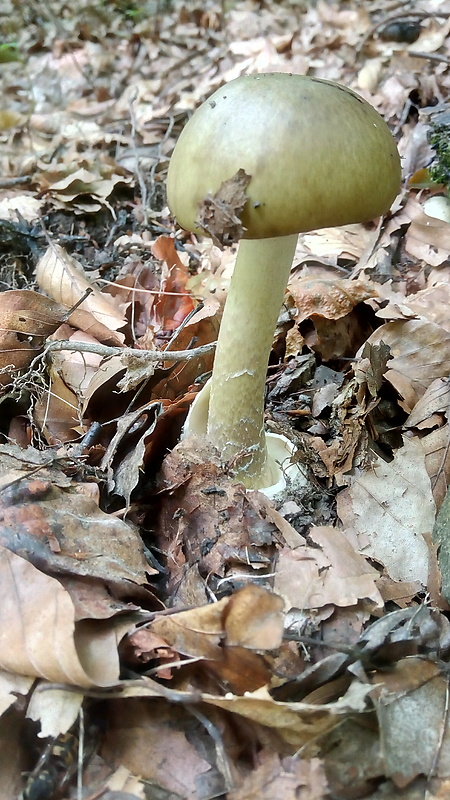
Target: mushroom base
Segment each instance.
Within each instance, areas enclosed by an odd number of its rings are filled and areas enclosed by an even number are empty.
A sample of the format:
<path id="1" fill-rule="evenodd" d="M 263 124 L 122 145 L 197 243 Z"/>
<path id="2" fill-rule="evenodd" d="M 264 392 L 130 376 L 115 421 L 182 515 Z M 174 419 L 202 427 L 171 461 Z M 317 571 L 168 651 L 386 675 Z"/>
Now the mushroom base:
<path id="1" fill-rule="evenodd" d="M 295 487 L 305 486 L 307 482 L 306 473 L 299 464 L 292 463 L 292 457 L 295 451 L 294 445 L 284 436 L 269 432 L 265 433 L 271 482 L 269 486 L 255 487 L 272 500 L 284 494 L 289 481 Z M 207 426 L 211 385 L 211 381 L 208 381 L 195 398 L 189 411 L 182 433 L 183 439 L 192 434 L 207 435 Z"/>

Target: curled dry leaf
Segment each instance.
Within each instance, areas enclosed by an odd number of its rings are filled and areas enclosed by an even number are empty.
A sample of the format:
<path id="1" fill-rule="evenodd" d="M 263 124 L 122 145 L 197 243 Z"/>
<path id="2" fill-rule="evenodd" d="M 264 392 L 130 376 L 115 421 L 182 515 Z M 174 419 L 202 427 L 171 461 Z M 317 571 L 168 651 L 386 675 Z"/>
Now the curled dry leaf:
<path id="1" fill-rule="evenodd" d="M 271 674 L 261 654 L 253 651 L 265 651 L 277 649 L 281 643 L 283 631 L 283 601 L 279 596 L 254 585 L 250 585 L 230 596 L 212 604 L 170 615 L 162 614 L 149 624 L 148 630 L 162 639 L 175 652 L 187 658 L 205 662 L 208 672 L 218 678 L 221 686 L 226 684 L 237 696 L 256 689 L 270 682 Z M 161 652 L 163 671 L 167 653 Z"/>
<path id="2" fill-rule="evenodd" d="M 0 658 L 0 667 L 7 671 L 27 676 L 42 677 L 52 682 L 72 684 L 87 688 L 94 686 L 107 686 L 119 677 L 119 663 L 114 625 L 106 624 L 103 629 L 91 627 L 82 623 L 75 625 L 75 612 L 70 596 L 57 580 L 42 573 L 26 560 L 0 546 L 0 583 L 1 591 L 0 614 L 0 625 L 2 644 Z"/>
<path id="3" fill-rule="evenodd" d="M 309 756 L 309 748 L 314 749 L 317 738 L 341 724 L 346 717 L 365 711 L 368 696 L 373 688 L 369 685 L 354 680 L 344 694 L 334 701 L 322 704 L 297 702 L 277 702 L 264 687 L 241 696 L 229 693 L 225 696 L 204 693 L 172 690 L 145 676 L 141 681 L 122 685 L 121 698 L 140 697 L 160 697 L 175 701 L 196 702 L 201 701 L 206 704 L 221 708 L 270 728 L 282 742 L 287 743 L 295 748 L 305 745 L 305 757 Z"/>
<path id="4" fill-rule="evenodd" d="M 59 304 L 35 292 L 26 290 L 13 290 L 0 293 L 0 385 L 6 386 L 10 383 L 14 375 L 28 367 L 35 356 L 42 350 L 45 339 L 57 329 L 66 312 L 65 308 Z"/>
<path id="5" fill-rule="evenodd" d="M 33 418 L 39 430 L 48 444 L 53 445 L 58 445 L 78 438 L 78 432 L 83 429 L 81 419 L 80 408 L 77 396 L 65 383 L 51 364 L 49 370 L 49 386 L 36 401 L 33 413 Z"/>
<path id="6" fill-rule="evenodd" d="M 95 172 L 82 167 L 56 181 L 48 185 L 48 191 L 60 204 L 72 206 L 72 210 L 76 213 L 94 213 L 101 210 L 102 206 L 110 207 L 107 199 L 112 193 L 117 184 L 131 184 L 133 179 L 131 175 L 115 165 L 116 174 L 111 166 L 103 164 L 103 176 L 99 171 Z M 77 126 L 85 126 L 90 123 L 77 121 Z M 96 125 L 94 132 L 98 131 Z M 70 132 L 66 130 L 66 135 Z"/>
<path id="7" fill-rule="evenodd" d="M 450 382 L 449 378 L 436 378 L 429 386 L 425 393 L 418 401 L 413 410 L 404 424 L 404 428 L 416 428 L 420 430 L 429 430 L 436 426 L 441 424 L 444 417 L 448 418 L 450 407 Z"/>
<path id="8" fill-rule="evenodd" d="M 448 259 L 448 253 L 450 249 L 450 224 L 441 220 L 429 216 L 422 211 L 413 218 L 405 239 L 405 248 L 408 253 L 416 258 L 424 261 L 434 267 L 441 265 Z"/>
<path id="9" fill-rule="evenodd" d="M 124 497 L 128 508 L 131 501 L 131 494 L 138 482 L 143 468 L 146 445 L 154 430 L 158 417 L 162 411 L 161 403 L 155 402 L 150 402 L 137 410 L 123 415 L 118 419 L 115 433 L 108 446 L 102 460 L 101 467 L 109 472 L 108 488 L 110 492 Z M 120 447 L 122 456 L 113 464 Z"/>
<path id="10" fill-rule="evenodd" d="M 385 377 L 390 381 L 405 400 L 408 407 L 408 411 L 412 411 L 417 401 L 424 393 L 432 381 L 450 373 L 450 333 L 440 326 L 434 323 L 421 320 L 401 320 L 385 324 L 375 331 L 368 340 L 370 344 L 377 344 L 383 342 L 389 346 L 393 357 L 388 363 L 389 368 Z"/>
<path id="11" fill-rule="evenodd" d="M 450 433 L 449 424 L 450 402 L 450 383 L 448 378 L 439 378 L 432 382 L 424 394 L 418 401 L 413 410 L 404 424 L 405 429 L 416 429 L 422 433 L 427 432 L 427 435 L 422 435 L 419 440 L 425 455 L 425 464 L 427 472 L 430 478 L 433 494 L 437 509 L 439 509 L 444 499 L 450 480 Z"/>
<path id="12" fill-rule="evenodd" d="M 315 315 L 328 319 L 337 320 L 347 315 L 359 303 L 369 298 L 378 296 L 375 289 L 362 281 L 335 278 L 331 279 L 304 277 L 294 274 L 289 280 L 288 289 L 294 299 L 297 310 L 296 322 L 298 323 Z"/>
<path id="13" fill-rule="evenodd" d="M 324 704 L 312 704 L 297 702 L 275 702 L 264 687 L 252 693 L 246 693 L 245 697 L 217 697 L 205 694 L 201 696 L 204 702 L 240 715 L 272 729 L 278 733 L 282 740 L 295 747 L 305 747 L 303 754 L 307 757 L 314 748 L 313 742 L 318 738 L 342 723 L 346 717 L 356 712 L 361 712 L 366 709 L 366 701 L 372 688 L 355 680 L 343 696 L 336 701 Z"/>
<path id="14" fill-rule="evenodd" d="M 103 294 L 88 281 L 80 264 L 59 245 L 52 244 L 38 263 L 36 270 L 36 278 L 40 287 L 49 294 L 52 298 L 65 305 L 67 309 L 72 308 L 83 296 L 88 289 L 91 293 L 83 302 L 79 308 L 70 315 L 69 320 L 70 324 L 90 334 L 102 343 L 119 346 L 123 344 L 124 336 L 116 332 L 127 324 L 125 317 L 118 311 L 110 295 Z"/>
<path id="15" fill-rule="evenodd" d="M 173 649 L 184 655 L 221 660 L 221 647 L 238 646 L 256 650 L 270 650 L 278 648 L 281 644 L 283 629 L 283 601 L 281 597 L 255 585 L 249 585 L 227 598 L 195 609 L 157 617 L 150 625 L 150 629 L 168 642 Z"/>

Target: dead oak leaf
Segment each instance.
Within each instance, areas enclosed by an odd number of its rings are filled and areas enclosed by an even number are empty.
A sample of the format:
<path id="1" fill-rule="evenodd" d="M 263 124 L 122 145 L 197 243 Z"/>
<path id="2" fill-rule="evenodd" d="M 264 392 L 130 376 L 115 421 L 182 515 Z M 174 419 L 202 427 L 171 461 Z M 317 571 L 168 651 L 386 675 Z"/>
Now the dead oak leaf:
<path id="1" fill-rule="evenodd" d="M 327 787 L 328 785 L 322 762 L 316 758 L 308 760 L 291 757 L 280 759 L 278 754 L 266 750 L 258 755 L 259 764 L 246 778 L 237 790 L 231 791 L 228 795 L 229 800 L 271 800 L 275 797 L 281 797 L 285 800 L 321 800 L 329 795 Z"/>
<path id="2" fill-rule="evenodd" d="M 196 220 L 196 225 L 206 231 L 216 245 L 220 247 L 228 245 L 241 239 L 244 231 L 240 216 L 248 199 L 245 190 L 252 178 L 243 169 L 239 169 L 233 177 L 223 182 L 215 194 L 208 194 L 200 205 Z"/>
<path id="3" fill-rule="evenodd" d="M 368 284 L 362 281 L 336 278 L 332 279 L 314 278 L 293 275 L 290 280 L 288 286 L 289 291 L 293 298 L 298 311 L 296 321 L 298 323 L 315 315 L 328 319 L 337 320 L 347 315 L 359 303 L 377 295 L 376 291 Z"/>

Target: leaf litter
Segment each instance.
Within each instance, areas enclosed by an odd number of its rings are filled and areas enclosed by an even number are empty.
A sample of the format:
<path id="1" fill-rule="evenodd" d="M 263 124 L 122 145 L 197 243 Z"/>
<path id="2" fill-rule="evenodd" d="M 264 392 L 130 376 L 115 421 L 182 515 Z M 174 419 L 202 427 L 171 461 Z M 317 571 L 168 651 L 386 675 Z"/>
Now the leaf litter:
<path id="1" fill-rule="evenodd" d="M 0 642 L 0 798 L 214 798 L 437 798 L 447 796 L 450 778 L 448 704 L 449 500 L 448 339 L 449 223 L 429 215 L 426 200 L 446 193 L 431 177 L 430 125 L 445 114 L 449 83 L 449 0 L 410 2 L 276 2 L 93 4 L 80 0 L 70 11 L 54 0 L 43 11 L 2 0 L 0 18 L 7 47 L 0 50 L 2 179 L 0 183 L 0 431 Z M 301 492 L 289 486 L 279 506 L 233 482 L 232 469 L 200 442 L 178 444 L 187 409 L 212 368 L 214 344 L 236 252 L 178 230 L 164 202 L 167 166 L 176 138 L 192 111 L 221 84 L 242 74 L 284 70 L 342 82 L 370 101 L 392 126 L 403 160 L 405 187 L 385 220 L 300 235 L 293 271 L 278 322 L 267 379 L 266 425 L 291 439 L 309 480 Z M 243 200 L 232 185 L 234 205 Z"/>

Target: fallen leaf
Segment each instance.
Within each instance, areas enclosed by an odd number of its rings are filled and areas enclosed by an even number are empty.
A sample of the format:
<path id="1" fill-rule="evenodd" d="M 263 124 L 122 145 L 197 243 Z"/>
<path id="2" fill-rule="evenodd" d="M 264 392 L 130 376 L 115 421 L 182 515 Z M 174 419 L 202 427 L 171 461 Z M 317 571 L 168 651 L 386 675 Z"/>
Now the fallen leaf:
<path id="1" fill-rule="evenodd" d="M 435 507 L 429 478 L 425 468 L 423 449 L 419 442 L 405 438 L 403 447 L 397 451 L 392 462 L 388 463 L 379 458 L 372 462 L 372 469 L 352 478 L 351 485 L 338 495 L 337 499 L 339 516 L 345 526 L 355 528 L 359 535 L 360 552 L 384 564 L 391 578 L 402 581 L 419 581 L 426 586 L 428 574 L 428 556 L 423 534 L 433 529 L 435 513 Z"/>
<path id="2" fill-rule="evenodd" d="M 305 760 L 307 759 L 287 758 L 281 759 L 279 755 L 268 751 L 264 751 L 258 754 L 258 765 L 237 790 L 231 791 L 228 795 L 229 800 L 271 800 L 275 797 L 283 797 L 283 800 L 321 800 L 329 796 L 328 784 L 322 760 L 317 759 Z"/>
<path id="3" fill-rule="evenodd" d="M 27 368 L 35 357 L 43 348 L 45 339 L 57 329 L 66 311 L 61 305 L 35 292 L 24 290 L 13 290 L 0 293 L 0 385 L 7 386 L 19 372 Z"/>
<path id="4" fill-rule="evenodd" d="M 32 677 L 42 677 L 52 682 L 73 684 L 81 687 L 106 686 L 117 680 L 119 673 L 119 664 L 114 626 L 94 629 L 83 623 L 76 625 L 73 605 L 69 595 L 57 580 L 45 575 L 24 559 L 0 546 L 0 584 L 1 588 L 0 621 L 1 642 L 0 667 L 6 671 Z"/>
<path id="5" fill-rule="evenodd" d="M 387 323 L 376 330 L 369 338 L 370 344 L 378 344 L 382 342 L 390 348 L 393 357 L 388 364 L 389 368 L 385 376 L 398 390 L 401 396 L 406 397 L 409 402 L 411 411 L 417 401 L 424 393 L 430 384 L 450 372 L 450 333 L 443 328 L 436 324 L 422 320 L 408 320 Z"/>
<path id="6" fill-rule="evenodd" d="M 306 609 L 321 608 L 328 605 L 353 606 L 362 601 L 372 610 L 383 608 L 383 602 L 376 584 L 378 572 L 367 563 L 366 559 L 354 550 L 344 532 L 336 528 L 312 526 L 308 534 L 308 543 L 293 550 L 285 549 L 280 551 L 275 575 L 274 590 L 285 598 L 290 608 Z"/>
<path id="7" fill-rule="evenodd" d="M 360 302 L 376 296 L 375 288 L 362 281 L 336 278 L 332 279 L 327 279 L 307 277 L 294 273 L 289 280 L 288 289 L 294 299 L 297 310 L 295 320 L 297 324 L 313 315 L 323 317 L 327 319 L 336 320 L 345 316 Z"/>
<path id="8" fill-rule="evenodd" d="M 124 336 L 116 332 L 127 324 L 126 319 L 118 312 L 110 295 L 101 292 L 87 279 L 79 262 L 68 254 L 61 246 L 52 244 L 40 260 L 36 268 L 36 278 L 40 287 L 56 300 L 70 309 L 89 291 L 90 293 L 77 310 L 73 311 L 68 320 L 70 324 L 83 330 L 101 342 L 107 344 L 119 346 L 123 344 Z"/>
<path id="9" fill-rule="evenodd" d="M 245 191 L 252 177 L 247 175 L 243 169 L 239 169 L 229 180 L 224 181 L 214 195 L 207 194 L 199 208 L 195 224 L 209 235 L 217 246 L 229 245 L 240 240 L 244 231 L 241 219 L 241 215 L 248 200 L 248 196 Z"/>

